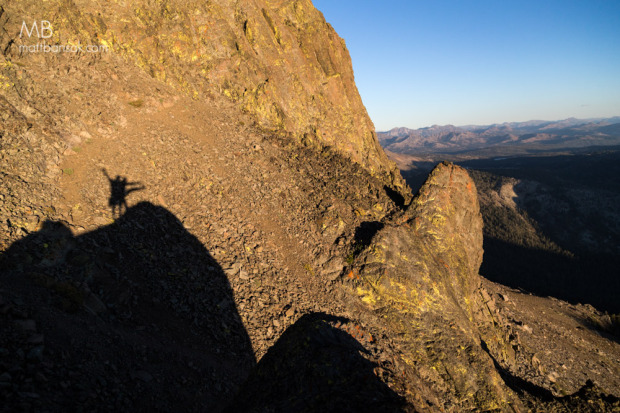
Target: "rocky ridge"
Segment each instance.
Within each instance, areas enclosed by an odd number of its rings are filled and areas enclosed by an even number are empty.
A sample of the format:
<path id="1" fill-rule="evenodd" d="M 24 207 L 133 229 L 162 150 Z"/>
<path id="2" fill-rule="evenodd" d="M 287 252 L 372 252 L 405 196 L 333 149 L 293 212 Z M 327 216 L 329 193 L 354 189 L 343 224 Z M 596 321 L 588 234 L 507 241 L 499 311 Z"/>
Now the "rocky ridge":
<path id="1" fill-rule="evenodd" d="M 598 119 L 579 119 L 571 118 L 556 122 L 544 121 L 511 122 L 490 125 L 446 126 L 435 125 L 419 129 L 395 128 L 385 132 L 378 132 L 378 138 L 384 148 L 394 153 L 415 155 L 436 153 L 467 156 L 469 152 L 478 152 L 487 153 L 489 157 L 534 153 L 538 151 L 564 150 L 568 148 L 576 148 L 618 145 L 619 117 Z"/>

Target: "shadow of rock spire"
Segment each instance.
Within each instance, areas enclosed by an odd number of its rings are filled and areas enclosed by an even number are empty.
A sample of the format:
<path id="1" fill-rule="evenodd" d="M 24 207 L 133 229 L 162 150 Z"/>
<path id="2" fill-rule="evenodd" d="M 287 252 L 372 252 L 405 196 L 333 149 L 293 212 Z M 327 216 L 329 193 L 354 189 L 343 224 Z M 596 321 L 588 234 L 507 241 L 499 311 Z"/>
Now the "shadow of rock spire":
<path id="1" fill-rule="evenodd" d="M 401 412 L 406 406 L 405 400 L 384 383 L 375 372 L 377 367 L 363 345 L 342 328 L 349 323 L 348 319 L 321 313 L 311 313 L 303 316 L 294 324 L 287 329 L 260 361 L 225 412 L 352 412 Z"/>

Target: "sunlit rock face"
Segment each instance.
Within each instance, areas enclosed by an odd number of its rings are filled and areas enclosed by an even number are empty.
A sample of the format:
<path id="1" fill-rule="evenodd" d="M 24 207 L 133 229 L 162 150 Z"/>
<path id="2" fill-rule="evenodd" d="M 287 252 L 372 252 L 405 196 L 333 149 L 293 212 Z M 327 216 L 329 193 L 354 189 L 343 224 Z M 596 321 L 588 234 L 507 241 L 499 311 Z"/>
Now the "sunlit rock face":
<path id="1" fill-rule="evenodd" d="M 510 390 L 504 385 L 487 352 L 489 347 L 506 348 L 504 337 L 487 339 L 485 325 L 493 323 L 493 316 L 484 308 L 483 293 L 478 270 L 482 261 L 482 225 L 475 185 L 465 170 L 455 165 L 443 163 L 435 168 L 414 199 L 410 208 L 391 225 L 387 225 L 376 234 L 371 243 L 355 262 L 353 272 L 357 281 L 355 291 L 364 303 L 377 314 L 391 334 L 397 338 L 406 364 L 406 374 L 421 383 L 418 395 L 422 408 L 426 403 L 446 407 L 452 405 L 461 408 L 492 409 L 518 402 Z M 451 401 L 446 406 L 446 397 Z"/>

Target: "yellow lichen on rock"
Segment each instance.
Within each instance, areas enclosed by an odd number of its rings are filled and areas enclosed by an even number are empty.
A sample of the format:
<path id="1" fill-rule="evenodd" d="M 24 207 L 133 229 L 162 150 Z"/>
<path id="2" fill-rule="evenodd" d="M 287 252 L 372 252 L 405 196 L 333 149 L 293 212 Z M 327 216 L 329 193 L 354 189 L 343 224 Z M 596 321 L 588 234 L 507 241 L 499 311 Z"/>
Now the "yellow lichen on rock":
<path id="1" fill-rule="evenodd" d="M 442 163 L 435 168 L 403 217 L 406 222 L 400 225 L 388 224 L 374 236 L 371 243 L 357 258 L 353 264 L 353 270 L 361 276 L 357 292 L 363 303 L 375 310 L 379 301 L 382 317 L 380 324 L 390 330 L 399 332 L 402 358 L 409 367 L 411 375 L 421 374 L 425 379 L 449 393 L 461 408 L 480 410 L 491 409 L 509 400 L 518 404 L 518 399 L 501 381 L 491 359 L 479 345 L 477 325 L 482 304 L 477 293 L 480 283 L 478 272 L 482 255 L 482 220 L 475 191 L 469 191 L 473 183 L 465 170 L 452 164 Z M 486 334 L 489 339 L 503 343 L 503 338 Z M 429 365 L 433 367 L 424 373 L 420 368 Z M 445 331 L 446 326 L 452 326 L 450 334 Z M 484 319 L 492 324 L 492 317 Z"/>

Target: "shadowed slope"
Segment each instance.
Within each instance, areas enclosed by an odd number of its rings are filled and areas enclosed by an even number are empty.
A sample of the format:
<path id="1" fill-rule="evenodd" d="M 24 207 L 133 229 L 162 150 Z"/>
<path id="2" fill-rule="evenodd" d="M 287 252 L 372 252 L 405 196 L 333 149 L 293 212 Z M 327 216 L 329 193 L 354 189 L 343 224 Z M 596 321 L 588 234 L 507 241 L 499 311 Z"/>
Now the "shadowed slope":
<path id="1" fill-rule="evenodd" d="M 12 352 L 0 356 L 1 365 L 21 365 L 22 369 L 13 379 L 14 390 L 4 394 L 3 401 L 9 405 L 18 401 L 20 393 L 32 388 L 42 398 L 52 403 L 45 408 L 55 411 L 79 407 L 130 410 L 211 409 L 247 375 L 255 360 L 249 339 L 236 309 L 228 280 L 218 264 L 200 242 L 184 228 L 178 219 L 164 208 L 143 202 L 131 208 L 113 224 L 76 237 L 61 223 L 46 222 L 41 230 L 13 244 L 3 255 L 2 283 L 8 297 L 19 303 L 36 319 L 41 320 L 40 331 L 46 339 L 40 359 L 10 360 Z M 57 359 L 63 353 L 63 369 L 44 369 L 47 381 L 29 382 L 47 358 Z M 11 329 L 25 315 L 16 310 L 8 315 L 17 321 L 3 325 L 4 334 L 13 334 Z M 96 395 L 113 396 L 102 402 Z M 58 383 L 68 383 L 57 389 Z M 97 395 L 89 393 L 96 388 Z"/>
<path id="2" fill-rule="evenodd" d="M 305 314 L 293 325 L 289 327 L 261 360 L 238 395 L 226 411 L 231 412 L 394 412 L 405 410 L 405 400 L 388 387 L 380 378 L 375 369 L 378 365 L 367 359 L 368 351 L 354 338 L 344 330 L 351 320 L 320 313 Z"/>

